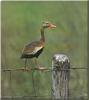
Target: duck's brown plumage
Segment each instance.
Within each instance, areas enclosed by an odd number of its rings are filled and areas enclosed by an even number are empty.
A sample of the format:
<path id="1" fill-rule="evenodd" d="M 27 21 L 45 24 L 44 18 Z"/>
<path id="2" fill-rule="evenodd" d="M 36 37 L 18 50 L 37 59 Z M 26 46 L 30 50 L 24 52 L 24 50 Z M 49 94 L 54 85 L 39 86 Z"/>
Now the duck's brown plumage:
<path id="1" fill-rule="evenodd" d="M 38 57 L 43 50 L 44 46 L 44 43 L 40 41 L 37 41 L 33 42 L 25 46 L 25 48 L 23 49 L 21 58 L 29 58 Z"/>

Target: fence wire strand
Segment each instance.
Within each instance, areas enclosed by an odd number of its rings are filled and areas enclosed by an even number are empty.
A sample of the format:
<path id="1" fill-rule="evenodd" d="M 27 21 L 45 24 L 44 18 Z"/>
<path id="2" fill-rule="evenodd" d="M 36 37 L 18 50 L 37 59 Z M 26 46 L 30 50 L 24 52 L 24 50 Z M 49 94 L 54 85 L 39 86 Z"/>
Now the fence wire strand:
<path id="1" fill-rule="evenodd" d="M 55 69 L 50 68 L 52 67 L 48 68 L 44 67 L 40 68 L 42 67 L 38 68 L 39 67 L 31 68 L 19 68 L 13 67 L 17 69 L 9 69 L 11 68 L 6 69 L 2 69 L 2 71 L 40 71 L 44 72 L 49 71 L 55 71 Z M 61 72 L 63 69 L 63 71 L 70 70 L 87 70 L 89 68 L 87 67 L 76 67 L 74 66 L 68 69 L 66 69 L 60 68 Z"/>

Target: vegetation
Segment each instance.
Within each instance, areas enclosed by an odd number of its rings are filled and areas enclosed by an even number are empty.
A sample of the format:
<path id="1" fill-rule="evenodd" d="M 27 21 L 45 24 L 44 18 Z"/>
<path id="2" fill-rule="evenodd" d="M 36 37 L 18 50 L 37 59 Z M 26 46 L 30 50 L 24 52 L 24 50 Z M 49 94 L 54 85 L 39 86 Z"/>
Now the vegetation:
<path id="1" fill-rule="evenodd" d="M 71 64 L 75 66 L 76 67 L 86 67 L 87 59 L 87 3 L 82 1 L 80 2 L 58 2 L 60 1 L 50 2 L 47 1 L 43 2 L 31 2 L 33 1 L 27 2 L 9 2 L 3 1 L 1 4 L 1 14 L 2 12 L 1 19 L 2 45 L 2 69 L 5 68 L 20 68 L 24 66 L 24 61 L 20 59 L 22 49 L 24 45 L 35 40 L 38 40 L 40 37 L 40 28 L 42 21 L 46 21 L 45 20 L 49 21 L 53 23 L 57 26 L 55 29 L 51 30 L 46 30 L 45 32 L 45 36 L 46 40 L 44 52 L 40 55 L 39 59 L 38 59 L 41 64 L 46 67 L 51 67 L 51 62 L 52 58 L 55 53 L 61 53 L 65 54 L 69 57 Z M 2 80 L 3 84 L 2 87 L 2 95 L 9 95 L 24 96 L 34 95 L 33 91 L 32 90 L 32 84 L 31 73 L 23 72 L 13 72 L 12 75 L 12 91 L 10 91 L 9 86 L 9 74 L 7 71 L 7 75 L 3 74 L 2 75 Z M 86 95 L 87 91 L 87 78 L 86 71 L 81 70 L 77 70 L 75 71 L 71 71 L 70 84 L 70 91 L 71 91 L 70 95 L 73 96 Z M 37 72 L 37 71 L 34 73 L 36 90 L 39 88 L 38 96 L 44 96 L 49 97 L 51 94 L 51 74 L 50 72 L 44 73 L 46 72 Z M 35 66 L 32 61 L 29 60 L 28 67 L 33 67 Z"/>

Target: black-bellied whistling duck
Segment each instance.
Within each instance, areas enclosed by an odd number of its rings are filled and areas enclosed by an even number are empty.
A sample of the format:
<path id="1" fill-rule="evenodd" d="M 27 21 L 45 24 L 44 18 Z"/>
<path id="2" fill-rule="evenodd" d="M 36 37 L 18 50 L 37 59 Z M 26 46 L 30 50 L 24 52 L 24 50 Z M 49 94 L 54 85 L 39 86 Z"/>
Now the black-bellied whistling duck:
<path id="1" fill-rule="evenodd" d="M 25 62 L 25 69 L 26 67 L 27 59 L 29 58 L 33 58 L 34 57 L 38 58 L 38 57 L 42 52 L 44 48 L 45 38 L 44 34 L 44 30 L 47 28 L 51 28 L 49 29 L 57 27 L 49 22 L 45 21 L 46 22 L 43 22 L 41 29 L 41 37 L 39 41 L 36 41 L 29 44 L 25 46 L 22 52 L 22 54 L 21 58 L 25 58 L 26 59 Z"/>

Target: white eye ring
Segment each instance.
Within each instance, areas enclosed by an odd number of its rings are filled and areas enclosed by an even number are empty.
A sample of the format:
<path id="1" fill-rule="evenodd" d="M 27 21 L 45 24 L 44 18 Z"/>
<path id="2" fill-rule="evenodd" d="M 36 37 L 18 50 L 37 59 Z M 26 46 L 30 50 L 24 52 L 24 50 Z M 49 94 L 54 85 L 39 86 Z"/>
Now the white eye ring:
<path id="1" fill-rule="evenodd" d="M 44 21 L 43 24 L 49 24 L 49 22 L 48 21 Z"/>

